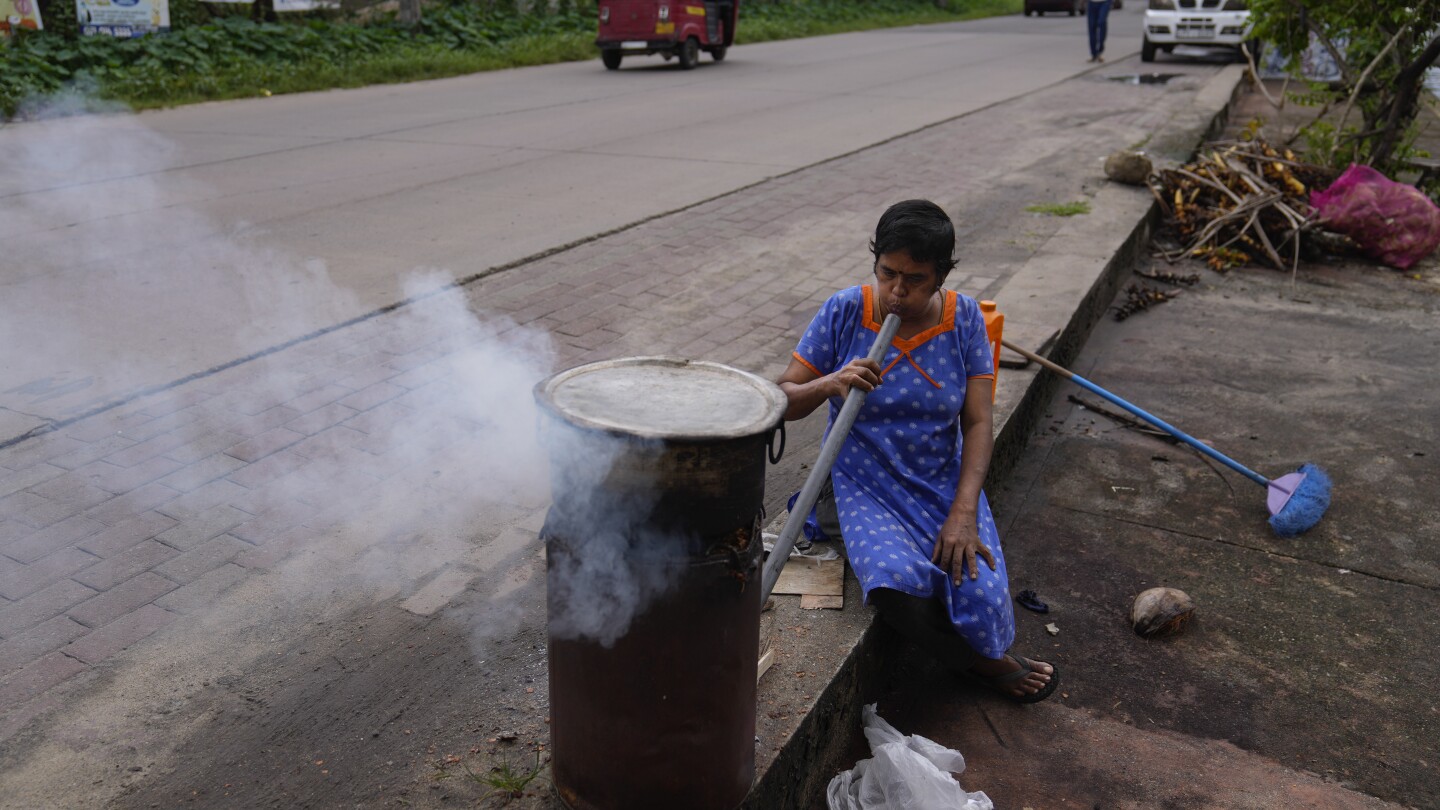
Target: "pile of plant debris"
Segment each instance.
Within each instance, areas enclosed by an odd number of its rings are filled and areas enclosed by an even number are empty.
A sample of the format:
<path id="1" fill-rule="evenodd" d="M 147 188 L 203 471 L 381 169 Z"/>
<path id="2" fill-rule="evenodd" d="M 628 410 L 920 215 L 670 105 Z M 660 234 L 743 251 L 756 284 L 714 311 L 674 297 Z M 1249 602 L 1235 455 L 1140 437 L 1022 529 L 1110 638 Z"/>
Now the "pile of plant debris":
<path id="1" fill-rule="evenodd" d="M 1173 262 L 1186 257 L 1201 257 L 1217 272 L 1252 262 L 1267 264 L 1277 269 L 1295 271 L 1302 257 L 1353 251 L 1357 247 L 1345 236 L 1324 230 L 1314 219 L 1308 193 L 1314 188 L 1326 188 L 1336 177 L 1334 170 L 1300 161 L 1291 150 L 1273 146 L 1261 139 L 1210 143 L 1195 161 L 1175 169 L 1164 169 L 1151 174 L 1147 183 L 1161 209 L 1164 222 L 1156 239 L 1165 260 Z"/>

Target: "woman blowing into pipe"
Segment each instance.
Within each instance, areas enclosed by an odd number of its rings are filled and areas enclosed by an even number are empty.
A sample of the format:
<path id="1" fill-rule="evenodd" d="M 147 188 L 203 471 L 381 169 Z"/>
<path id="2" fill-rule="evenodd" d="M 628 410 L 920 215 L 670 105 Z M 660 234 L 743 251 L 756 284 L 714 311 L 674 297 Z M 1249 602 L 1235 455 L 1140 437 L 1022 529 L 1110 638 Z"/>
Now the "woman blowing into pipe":
<path id="1" fill-rule="evenodd" d="M 807 534 L 840 535 L 867 599 L 895 629 L 933 654 L 952 671 L 967 674 L 1016 701 L 1033 702 L 1047 698 L 1059 681 L 1054 666 L 1007 653 L 1015 634 L 1005 564 L 996 528 L 981 487 L 993 449 L 992 403 L 993 365 L 983 319 L 974 299 L 941 288 L 953 265 L 954 227 L 946 214 L 930 201 L 912 200 L 894 204 L 881 216 L 872 244 L 875 282 L 839 291 L 824 303 L 803 336 L 779 384 L 790 400 L 786 420 L 802 419 L 828 400 L 832 423 L 851 386 L 870 392 L 831 472 L 832 489 L 824 490 L 807 526 Z M 901 324 L 882 365 L 865 359 L 886 314 L 898 314 Z"/>

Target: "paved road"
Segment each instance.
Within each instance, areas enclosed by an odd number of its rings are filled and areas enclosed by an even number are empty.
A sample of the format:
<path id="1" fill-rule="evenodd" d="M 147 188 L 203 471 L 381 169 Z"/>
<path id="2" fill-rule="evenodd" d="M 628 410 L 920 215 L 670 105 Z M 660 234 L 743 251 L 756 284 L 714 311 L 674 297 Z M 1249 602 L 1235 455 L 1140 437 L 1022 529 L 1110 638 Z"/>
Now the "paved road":
<path id="1" fill-rule="evenodd" d="M 729 61 L 682 73 L 657 59 L 628 61 L 620 73 L 605 72 L 596 61 L 490 73 L 433 82 L 192 106 L 176 110 L 11 126 L 0 132 L 0 234 L 0 442 L 52 420 L 68 419 L 143 389 L 172 382 L 393 303 L 450 276 L 462 278 L 675 209 L 1054 84 L 1086 70 L 1083 22 L 1062 15 L 893 30 L 735 48 Z M 1112 16 L 1112 51 L 1117 57 L 1137 46 L 1140 11 L 1128 9 Z"/>

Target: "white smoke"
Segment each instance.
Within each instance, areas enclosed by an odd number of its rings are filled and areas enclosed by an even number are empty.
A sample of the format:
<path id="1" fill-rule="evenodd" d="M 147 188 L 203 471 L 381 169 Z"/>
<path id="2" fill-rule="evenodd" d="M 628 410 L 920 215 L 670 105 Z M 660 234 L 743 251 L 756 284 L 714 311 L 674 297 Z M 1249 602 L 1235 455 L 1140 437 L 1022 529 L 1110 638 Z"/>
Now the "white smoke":
<path id="1" fill-rule="evenodd" d="M 540 508 L 547 497 L 544 455 L 536 445 L 532 388 L 554 365 L 549 335 L 475 309 L 444 270 L 420 269 L 398 280 L 391 300 L 411 303 L 345 326 L 368 307 L 322 260 L 293 254 L 242 223 L 216 222 L 204 208 L 221 194 L 188 171 L 171 171 L 192 158 L 133 115 L 71 116 L 0 128 L 0 392 L 0 408 L 61 424 L 112 405 L 74 425 L 93 435 L 127 439 L 146 408 L 171 395 L 192 396 L 200 404 L 170 416 L 186 443 L 165 452 L 170 459 L 213 462 L 230 472 L 207 486 L 217 499 L 196 509 L 231 507 L 237 520 L 255 517 L 234 530 L 262 548 L 277 539 L 243 532 L 270 523 L 298 555 L 282 569 L 298 601 L 345 585 L 404 595 L 449 565 L 474 565 L 495 533 Z M 226 445 L 278 434 L 293 444 L 253 459 Z M 18 434 L 13 418 L 0 418 L 1 442 Z"/>
<path id="2" fill-rule="evenodd" d="M 570 640 L 595 641 L 608 649 L 629 631 L 632 623 L 658 598 L 667 594 L 673 586 L 673 570 L 635 558 L 633 538 L 614 532 L 600 532 L 585 538 L 576 551 L 551 560 L 549 629 L 553 637 Z"/>
<path id="3" fill-rule="evenodd" d="M 129 114 L 56 118 L 0 128 L 0 281 L 0 407 L 60 419 L 71 418 L 332 325 L 363 311 L 353 292 L 332 280 L 324 261 L 303 259 L 270 247 L 244 223 L 215 223 L 201 209 L 217 192 L 174 168 L 185 160 L 177 145 Z"/>
<path id="4" fill-rule="evenodd" d="M 398 308 L 314 337 L 362 312 L 357 296 L 319 260 L 292 255 L 241 223 L 216 223 L 202 211 L 217 191 L 166 169 L 180 162 L 179 147 L 134 116 L 108 115 L 42 121 L 0 130 L 0 284 L 0 406 L 62 420 L 117 402 L 126 403 L 84 420 L 112 424 L 124 436 L 128 417 L 152 400 L 136 395 L 241 358 L 261 355 L 173 390 L 210 390 L 229 407 L 197 405 L 198 418 L 182 429 L 190 442 L 168 452 L 174 458 L 219 458 L 227 449 L 209 446 L 231 421 L 261 420 L 289 408 L 306 410 L 264 428 L 306 435 L 305 439 L 234 470 L 212 486 L 227 493 L 223 503 L 275 525 L 275 537 L 250 537 L 262 549 L 286 542 L 294 553 L 278 569 L 297 608 L 327 594 L 363 592 L 404 597 L 440 580 L 473 590 L 490 600 L 474 611 L 481 642 L 507 630 L 493 623 L 525 620 L 505 603 L 524 581 L 512 574 L 537 560 L 534 533 L 549 496 L 549 460 L 565 471 L 579 492 L 592 485 L 597 498 L 616 454 L 636 448 L 557 438 L 541 448 L 533 387 L 554 369 L 556 355 L 549 334 L 477 308 L 445 269 L 419 269 L 397 283 Z M 567 538 L 581 553 L 550 560 L 552 628 L 557 635 L 612 644 L 667 586 L 665 568 L 636 562 L 633 533 L 575 531 Z M 605 521 L 639 527 L 651 503 L 616 503 L 604 506 Z M 304 421 L 329 409 L 350 419 L 316 429 Z M 394 376 L 374 384 L 365 375 L 371 358 L 375 366 L 393 365 Z M 354 363 L 355 375 L 335 377 L 333 369 Z M 384 402 L 356 401 L 381 388 Z M 237 442 L 260 432 L 251 426 L 236 435 Z M 263 353 L 307 335 L 290 349 Z M 125 335 L 108 333 L 103 323 L 118 325 Z M 292 527 L 276 516 L 297 515 Z"/>
<path id="5" fill-rule="evenodd" d="M 652 486 L 636 485 L 649 478 L 642 471 L 639 482 L 628 474 L 653 468 L 664 448 L 659 443 L 623 439 L 546 424 L 545 443 L 554 462 L 556 508 L 551 511 L 548 593 L 550 634 L 559 639 L 594 641 L 609 648 L 628 632 L 633 620 L 672 588 L 676 550 L 685 548 L 684 540 L 651 526 L 651 516 L 665 482 L 655 480 Z M 609 480 L 616 471 L 623 480 L 613 483 Z"/>

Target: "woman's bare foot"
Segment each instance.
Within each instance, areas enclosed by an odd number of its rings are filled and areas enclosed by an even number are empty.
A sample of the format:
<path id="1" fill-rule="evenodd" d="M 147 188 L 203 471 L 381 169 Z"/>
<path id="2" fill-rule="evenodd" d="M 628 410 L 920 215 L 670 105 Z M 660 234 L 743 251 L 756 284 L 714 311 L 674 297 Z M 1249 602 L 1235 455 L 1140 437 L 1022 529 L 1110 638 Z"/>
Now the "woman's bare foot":
<path id="1" fill-rule="evenodd" d="M 1022 699 L 1038 694 L 1048 688 L 1055 668 L 1048 663 L 1026 659 L 1030 665 L 1030 671 L 1022 677 L 1000 683 L 996 680 L 1020 671 L 1025 668 L 1017 657 L 1009 654 L 998 660 L 984 660 L 972 667 L 971 672 L 990 681 L 999 690 L 1017 699 Z"/>

